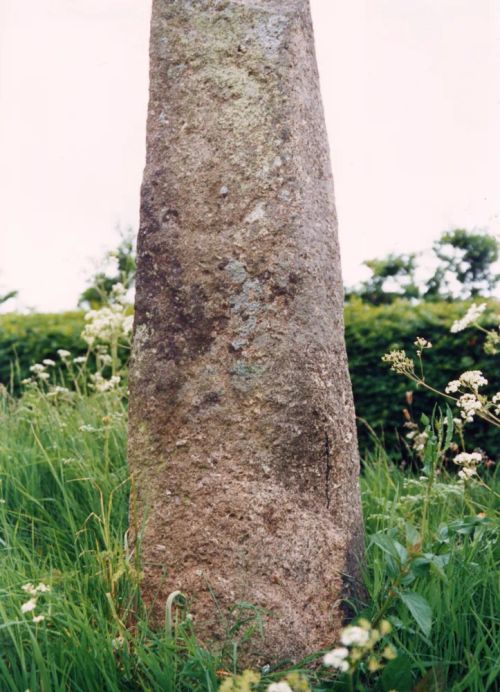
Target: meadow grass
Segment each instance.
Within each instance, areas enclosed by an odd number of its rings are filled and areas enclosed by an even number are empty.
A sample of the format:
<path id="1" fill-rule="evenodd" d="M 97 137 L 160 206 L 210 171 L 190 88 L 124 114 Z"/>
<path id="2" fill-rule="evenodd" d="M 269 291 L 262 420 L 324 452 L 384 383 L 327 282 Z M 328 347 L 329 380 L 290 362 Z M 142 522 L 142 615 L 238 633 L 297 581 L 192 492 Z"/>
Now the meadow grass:
<path id="1" fill-rule="evenodd" d="M 128 551 L 128 506 L 129 484 L 125 460 L 127 407 L 121 392 L 49 397 L 32 387 L 17 401 L 4 392 L 0 394 L 0 686 L 2 692 L 69 690 L 92 692 L 100 690 L 218 690 L 221 670 L 235 672 L 238 659 L 229 634 L 225 649 L 211 653 L 198 643 L 190 619 L 180 617 L 173 628 L 151 629 L 139 594 L 140 572 L 139 556 Z M 362 492 L 367 534 L 366 603 L 353 606 L 371 621 L 383 611 L 393 624 L 392 639 L 401 660 L 405 660 L 417 690 L 493 690 L 499 672 L 498 606 L 494 516 L 496 495 L 478 484 L 465 490 L 445 474 L 435 481 L 430 491 L 427 482 L 392 465 L 381 447 L 363 465 Z M 401 545 L 421 527 L 425 493 L 430 505 L 425 552 L 439 557 L 416 577 L 405 573 L 404 558 L 399 567 L 389 545 L 375 538 L 385 533 Z M 432 627 L 426 636 L 402 600 L 390 594 L 407 580 L 413 591 L 424 596 L 432 610 Z M 328 690 L 342 687 L 330 670 L 304 663 L 295 667 L 306 672 L 313 690 Z M 36 608 L 23 614 L 21 607 L 32 597 L 21 587 L 43 583 L 51 589 L 36 596 Z M 364 678 L 357 689 L 386 689 L 380 675 Z M 282 676 L 279 670 L 262 677 L 262 688 Z"/>

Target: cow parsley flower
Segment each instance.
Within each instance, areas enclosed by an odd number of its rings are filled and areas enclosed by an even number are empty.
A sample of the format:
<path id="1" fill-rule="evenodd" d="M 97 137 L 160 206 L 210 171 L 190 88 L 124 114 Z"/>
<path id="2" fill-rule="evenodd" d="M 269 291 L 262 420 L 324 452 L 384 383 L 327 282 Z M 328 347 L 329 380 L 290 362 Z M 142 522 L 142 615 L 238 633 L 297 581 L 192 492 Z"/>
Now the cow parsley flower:
<path id="1" fill-rule="evenodd" d="M 414 343 L 414 344 L 416 348 L 417 355 L 420 356 L 422 352 L 422 350 L 432 348 L 432 343 L 424 338 L 422 337 L 417 337 Z"/>
<path id="2" fill-rule="evenodd" d="M 460 375 L 459 379 L 450 381 L 445 389 L 445 393 L 453 393 L 458 391 L 461 389 L 469 389 L 476 393 L 477 393 L 479 388 L 488 384 L 488 380 L 483 375 L 481 370 L 472 370 L 470 371 L 466 371 Z"/>
<path id="3" fill-rule="evenodd" d="M 450 330 L 451 333 L 456 333 L 462 331 L 466 328 L 472 324 L 476 322 L 479 317 L 484 311 L 486 307 L 486 303 L 479 304 L 481 305 L 472 304 L 469 308 L 465 315 L 460 319 L 454 322 L 451 327 Z"/>
<path id="4" fill-rule="evenodd" d="M 63 360 L 65 360 L 71 357 L 71 352 L 67 350 L 63 349 L 58 349 L 57 352 L 58 356 Z"/>
<path id="5" fill-rule="evenodd" d="M 121 379 L 120 376 L 116 375 L 112 376 L 109 380 L 104 378 L 101 373 L 94 373 L 90 378 L 92 381 L 91 387 L 97 392 L 101 393 L 109 391 L 116 388 L 119 384 Z"/>
<path id="6" fill-rule="evenodd" d="M 477 466 L 482 460 L 482 456 L 479 452 L 474 452 L 470 453 L 462 452 L 456 456 L 453 460 L 454 464 L 465 466 Z"/>
<path id="7" fill-rule="evenodd" d="M 37 603 L 37 599 L 36 598 L 32 598 L 26 602 L 21 605 L 21 612 L 23 613 L 27 613 L 33 611 L 36 607 Z"/>
<path id="8" fill-rule="evenodd" d="M 32 621 L 36 624 L 37 624 L 45 620 L 45 616 L 43 615 L 35 615 L 37 616 L 33 616 Z"/>
<path id="9" fill-rule="evenodd" d="M 57 364 L 52 359 L 46 358 L 47 359 L 43 359 L 42 363 L 47 366 L 49 367 L 53 367 Z"/>
<path id="10" fill-rule="evenodd" d="M 480 411 L 483 407 L 481 402 L 477 398 L 474 394 L 464 394 L 457 400 L 457 405 L 461 410 L 461 417 L 467 422 L 473 422 L 474 417 L 478 411 Z"/>
<path id="11" fill-rule="evenodd" d="M 390 369 L 395 372 L 401 374 L 411 374 L 414 370 L 414 363 L 406 354 L 405 350 L 394 350 L 382 356 L 382 361 L 390 364 L 391 368 Z"/>
<path id="12" fill-rule="evenodd" d="M 492 398 L 492 403 L 496 406 L 494 410 L 496 415 L 500 417 L 500 392 L 495 393 Z"/>
<path id="13" fill-rule="evenodd" d="M 346 627 L 342 630 L 340 640 L 345 646 L 349 646 L 353 645 L 358 646 L 362 646 L 366 644 L 370 636 L 369 631 L 366 629 L 355 625 L 351 625 Z"/>
<path id="14" fill-rule="evenodd" d="M 267 688 L 267 692 L 293 692 L 292 688 L 289 685 L 286 681 L 280 681 L 282 682 L 275 683 L 271 683 Z"/>
<path id="15" fill-rule="evenodd" d="M 46 370 L 46 366 L 42 364 L 38 363 L 34 363 L 36 364 L 31 365 L 29 369 L 32 372 L 36 375 L 38 375 Z"/>
<path id="16" fill-rule="evenodd" d="M 477 475 L 477 471 L 475 467 L 465 467 L 459 471 L 458 474 L 459 478 L 464 481 L 469 480 L 474 476 Z"/>
<path id="17" fill-rule="evenodd" d="M 339 670 L 342 672 L 347 672 L 349 669 L 349 662 L 346 660 L 349 654 L 348 648 L 344 647 L 338 647 L 324 654 L 323 660 L 324 664 Z"/>

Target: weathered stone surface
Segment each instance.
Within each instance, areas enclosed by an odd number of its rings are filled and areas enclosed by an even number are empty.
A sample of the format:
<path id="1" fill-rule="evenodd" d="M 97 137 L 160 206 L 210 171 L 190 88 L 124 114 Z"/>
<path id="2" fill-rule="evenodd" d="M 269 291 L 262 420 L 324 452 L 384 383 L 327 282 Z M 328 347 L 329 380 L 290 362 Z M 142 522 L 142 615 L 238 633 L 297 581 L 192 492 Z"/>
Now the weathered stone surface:
<path id="1" fill-rule="evenodd" d="M 357 449 L 353 407 L 343 335 L 342 292 L 332 181 L 307 0 L 153 0 L 150 98 L 139 238 L 135 336 L 130 387 L 130 465 L 135 474 L 139 509 L 147 519 L 142 547 L 145 569 L 144 595 L 149 602 L 156 597 L 160 619 L 167 594 L 178 589 L 189 595 L 199 634 L 208 641 L 222 637 L 224 628 L 210 590 L 222 609 L 242 600 L 273 612 L 265 622 L 265 641 L 253 640 L 251 654 L 262 662 L 280 656 L 298 657 L 333 640 L 339 621 L 339 599 L 350 591 L 361 540 Z"/>

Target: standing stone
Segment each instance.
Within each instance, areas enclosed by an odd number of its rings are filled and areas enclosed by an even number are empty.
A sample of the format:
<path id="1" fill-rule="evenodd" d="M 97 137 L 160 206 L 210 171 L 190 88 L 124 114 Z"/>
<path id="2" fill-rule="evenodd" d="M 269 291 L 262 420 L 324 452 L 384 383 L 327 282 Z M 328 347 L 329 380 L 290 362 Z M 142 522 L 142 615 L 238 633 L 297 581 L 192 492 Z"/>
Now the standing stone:
<path id="1" fill-rule="evenodd" d="M 198 635 L 209 643 L 222 637 L 227 623 L 220 614 L 241 600 L 273 613 L 264 619 L 264 640 L 253 639 L 248 656 L 260 661 L 299 656 L 333 642 L 341 619 L 339 600 L 352 593 L 362 536 L 358 483 L 358 459 L 353 403 L 344 343 L 342 309 L 343 299 L 332 180 L 319 86 L 308 0 L 154 0 L 151 31 L 150 97 L 147 130 L 147 161 L 144 175 L 139 238 L 135 333 L 130 389 L 130 464 L 136 478 L 133 502 L 145 524 L 142 548 L 145 577 L 142 590 L 147 603 L 155 601 L 158 620 L 162 621 L 167 594 L 179 589 L 189 597 Z"/>

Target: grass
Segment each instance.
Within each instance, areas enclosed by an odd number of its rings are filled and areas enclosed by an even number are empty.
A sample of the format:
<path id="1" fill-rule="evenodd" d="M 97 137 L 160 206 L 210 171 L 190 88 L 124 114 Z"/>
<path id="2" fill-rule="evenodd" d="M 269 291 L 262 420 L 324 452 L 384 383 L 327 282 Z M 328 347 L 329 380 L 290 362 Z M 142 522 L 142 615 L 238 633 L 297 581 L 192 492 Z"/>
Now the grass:
<path id="1" fill-rule="evenodd" d="M 117 392 L 51 399 L 30 388 L 19 401 L 0 393 L 0 688 L 3 692 L 69 690 L 92 692 L 99 690 L 218 690 L 220 669 L 233 670 L 234 662 L 226 652 L 208 652 L 197 642 L 190 619 L 179 617 L 172 634 L 168 626 L 153 632 L 139 596 L 140 566 L 127 552 L 127 516 L 129 487 L 125 460 L 126 406 Z M 480 485 L 464 492 L 444 474 L 435 481 L 429 494 L 430 508 L 427 535 L 419 552 L 441 556 L 436 564 L 422 565 L 417 576 L 404 572 L 413 555 L 415 527 L 420 527 L 428 482 L 392 466 L 381 448 L 365 463 L 362 490 L 367 532 L 366 603 L 355 606 L 372 621 L 383 608 L 393 624 L 392 640 L 418 688 L 473 691 L 494 689 L 499 670 L 498 609 L 494 524 L 495 494 Z M 395 583 L 424 597 L 432 609 L 432 627 L 426 636 L 402 600 L 392 594 Z M 337 689 L 340 685 L 326 669 L 305 667 L 313 690 Z M 21 605 L 30 598 L 21 586 L 41 582 L 51 587 L 50 592 L 39 594 L 34 612 L 21 613 Z M 360 689 L 385 689 L 380 675 L 363 678 Z M 396 558 L 390 544 L 375 537 L 388 535 L 396 546 L 402 544 L 410 557 Z M 46 619 L 36 624 L 32 615 L 43 615 Z M 264 681 L 280 680 L 279 672 Z"/>

